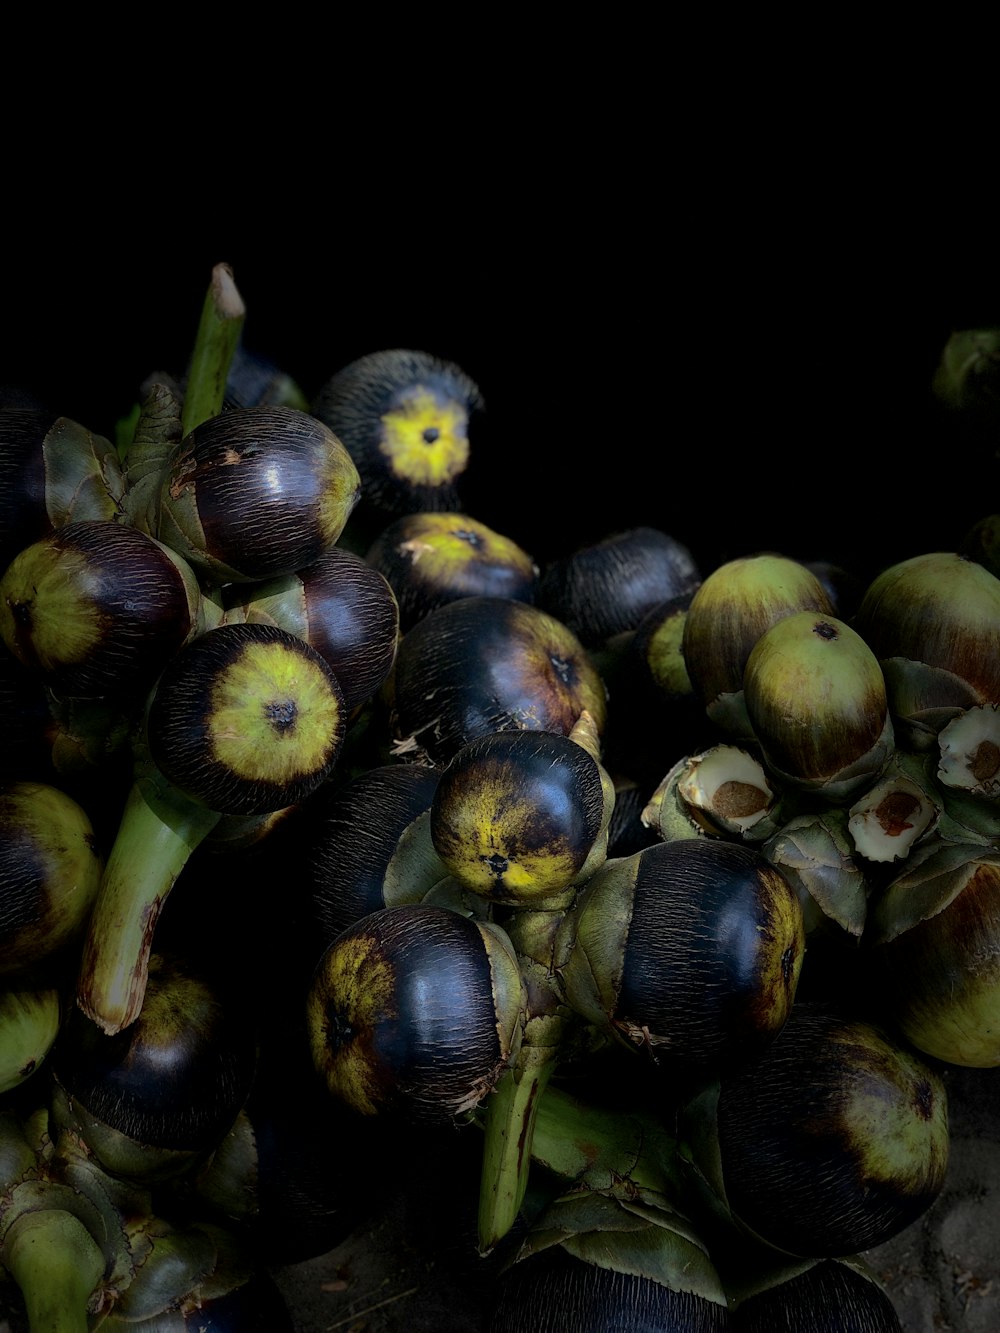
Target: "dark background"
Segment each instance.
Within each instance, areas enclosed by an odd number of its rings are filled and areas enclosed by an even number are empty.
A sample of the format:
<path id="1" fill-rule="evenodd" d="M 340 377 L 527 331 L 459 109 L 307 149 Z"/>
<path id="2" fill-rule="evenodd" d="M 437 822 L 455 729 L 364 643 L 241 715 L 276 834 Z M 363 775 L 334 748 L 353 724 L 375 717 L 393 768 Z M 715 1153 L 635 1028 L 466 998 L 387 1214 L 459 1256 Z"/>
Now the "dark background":
<path id="1" fill-rule="evenodd" d="M 623 527 L 651 523 L 687 543 L 706 570 L 724 559 L 766 548 L 805 559 L 826 559 L 865 572 L 922 550 L 954 548 L 973 520 L 1000 507 L 993 443 L 943 411 L 930 393 L 933 370 L 952 329 L 1000 322 L 1000 297 L 985 268 L 943 236 L 901 236 L 895 214 L 845 218 L 665 212 L 652 186 L 628 199 L 591 192 L 582 184 L 532 210 L 513 207 L 499 186 L 469 200 L 392 211 L 384 201 L 354 200 L 354 208 L 315 205 L 309 226 L 281 213 L 200 224 L 195 206 L 156 229 L 122 215 L 85 233 L 33 232 L 29 218 L 5 253 L 0 321 L 0 382 L 19 386 L 101 433 L 111 434 L 151 370 L 184 371 L 214 263 L 229 263 L 247 308 L 244 345 L 280 364 L 311 397 L 330 373 L 358 355 L 388 346 L 420 348 L 457 361 L 483 390 L 488 421 L 467 508 L 543 560 Z"/>

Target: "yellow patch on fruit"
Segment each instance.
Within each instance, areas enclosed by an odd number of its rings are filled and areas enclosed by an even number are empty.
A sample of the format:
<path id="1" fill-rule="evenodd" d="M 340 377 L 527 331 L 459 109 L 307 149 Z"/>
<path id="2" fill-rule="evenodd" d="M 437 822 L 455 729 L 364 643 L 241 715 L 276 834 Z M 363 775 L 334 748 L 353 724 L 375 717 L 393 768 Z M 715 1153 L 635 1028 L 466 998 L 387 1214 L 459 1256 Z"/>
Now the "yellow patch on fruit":
<path id="1" fill-rule="evenodd" d="M 519 796 L 502 780 L 492 783 L 480 781 L 474 793 L 450 812 L 450 832 L 442 827 L 437 830 L 438 850 L 450 874 L 471 892 L 488 899 L 508 903 L 524 903 L 549 896 L 569 886 L 578 871 L 589 848 L 578 849 L 576 856 L 565 837 L 560 837 L 548 820 L 546 830 L 538 829 L 540 814 L 531 789 Z"/>
<path id="2" fill-rule="evenodd" d="M 387 459 L 393 474 L 413 484 L 439 486 L 452 480 L 465 470 L 469 454 L 467 410 L 454 400 L 443 400 L 422 386 L 415 386 L 398 405 L 381 417 L 383 432 L 379 447 Z"/>
<path id="3" fill-rule="evenodd" d="M 412 565 L 419 565 L 421 573 L 428 582 L 446 583 L 456 571 L 478 561 L 504 565 L 531 573 L 531 560 L 514 542 L 473 519 L 452 513 L 435 513 L 422 516 L 419 523 L 414 520 L 413 535 L 399 545 L 398 551 L 407 557 Z"/>
<path id="4" fill-rule="evenodd" d="M 658 687 L 669 694 L 684 695 L 691 692 L 692 688 L 682 648 L 684 625 L 684 614 L 679 614 L 665 620 L 653 633 L 648 655 L 649 667 L 653 679 Z"/>
<path id="5" fill-rule="evenodd" d="M 853 1145 L 863 1166 L 866 1181 L 891 1182 L 898 1188 L 921 1190 L 929 1169 L 943 1172 L 947 1150 L 947 1120 L 945 1092 L 936 1076 L 928 1072 L 922 1061 L 904 1051 L 888 1049 L 883 1053 L 876 1049 L 862 1055 L 854 1074 L 850 1095 L 844 1098 L 841 1109 L 848 1142 Z"/>
<path id="6" fill-rule="evenodd" d="M 341 702 L 320 664 L 282 643 L 256 643 L 247 645 L 222 674 L 213 690 L 207 731 L 214 759 L 241 778 L 285 784 L 324 767 L 338 732 Z"/>
<path id="7" fill-rule="evenodd" d="M 2 580 L 2 636 L 9 649 L 24 662 L 35 663 L 44 672 L 85 660 L 106 632 L 97 605 L 85 593 L 93 581 L 86 558 L 65 547 L 55 559 L 45 545 L 39 542 L 14 559 Z"/>
<path id="8" fill-rule="evenodd" d="M 760 1029 L 778 1031 L 788 1017 L 797 989 L 805 952 L 805 936 L 804 921 L 800 900 L 779 871 L 770 867 L 759 870 L 758 877 L 761 897 L 765 905 L 764 916 L 768 924 L 766 928 L 759 926 L 761 958 L 758 974 L 760 983 L 757 1003 Z"/>
<path id="9" fill-rule="evenodd" d="M 171 985 L 158 984 L 158 980 L 165 970 L 163 956 L 153 954 L 149 964 L 149 981 L 143 999 L 143 1017 L 148 1023 L 148 1031 L 155 1034 L 156 1044 L 164 1051 L 171 1050 L 184 1034 L 196 1026 L 209 1030 L 219 1003 L 208 984 L 192 976 L 178 976 Z"/>
<path id="10" fill-rule="evenodd" d="M 326 544 L 332 545 L 339 539 L 361 495 L 361 478 L 353 459 L 338 437 L 331 435 L 327 438 L 328 454 L 323 486 L 319 498 L 318 527 Z"/>
<path id="11" fill-rule="evenodd" d="M 352 933 L 331 945 L 321 963 L 319 972 L 307 998 L 307 1020 L 314 1063 L 333 1095 L 366 1116 L 380 1112 L 374 1034 L 381 1024 L 396 1018 L 393 968 L 381 952 L 378 939 L 363 933 Z"/>

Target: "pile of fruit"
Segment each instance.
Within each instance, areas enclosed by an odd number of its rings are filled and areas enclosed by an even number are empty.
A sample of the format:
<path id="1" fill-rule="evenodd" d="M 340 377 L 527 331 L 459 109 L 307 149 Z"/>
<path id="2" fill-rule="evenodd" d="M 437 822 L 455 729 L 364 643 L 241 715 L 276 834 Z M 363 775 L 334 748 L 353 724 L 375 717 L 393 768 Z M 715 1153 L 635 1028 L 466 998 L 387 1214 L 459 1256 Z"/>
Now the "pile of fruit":
<path id="1" fill-rule="evenodd" d="M 112 441 L 8 388 L 0 405 L 0 697 L 4 728 L 0 815 L 0 1277 L 34 1332 L 294 1329 L 270 1270 L 328 1251 L 361 1225 L 416 1156 L 446 1141 L 472 1192 L 441 1244 L 454 1278 L 482 1291 L 483 1333 L 643 1330 L 899 1329 L 892 1303 L 862 1256 L 920 1219 L 942 1191 L 949 1157 L 946 1068 L 1000 1066 L 1000 521 L 986 514 L 959 551 L 927 549 L 858 582 L 847 570 L 761 549 L 704 570 L 670 533 L 639 525 L 544 563 L 468 510 L 463 486 L 486 404 L 463 368 L 421 350 L 376 351 L 336 370 L 311 402 L 287 373 L 243 348 L 244 305 L 228 266 L 215 268 L 184 377 L 151 374 Z M 996 366 L 991 343 L 949 346 L 938 390 L 958 409 Z"/>

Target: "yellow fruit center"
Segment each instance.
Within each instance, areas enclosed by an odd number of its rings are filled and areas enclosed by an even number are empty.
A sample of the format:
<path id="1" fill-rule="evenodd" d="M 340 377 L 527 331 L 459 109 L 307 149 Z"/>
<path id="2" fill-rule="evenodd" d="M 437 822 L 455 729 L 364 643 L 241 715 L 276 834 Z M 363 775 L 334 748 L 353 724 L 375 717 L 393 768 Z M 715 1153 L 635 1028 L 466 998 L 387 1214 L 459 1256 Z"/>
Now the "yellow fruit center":
<path id="1" fill-rule="evenodd" d="M 377 1071 L 375 1067 L 374 1034 L 379 1025 L 396 1017 L 393 967 L 380 950 L 378 940 L 362 933 L 350 936 L 332 946 L 325 961 L 322 977 L 309 994 L 309 1021 L 315 1066 L 323 1071 L 332 1093 L 363 1114 L 377 1114 L 380 1105 Z"/>
<path id="2" fill-rule="evenodd" d="M 468 461 L 469 445 L 467 434 L 468 420 L 466 410 L 453 400 L 444 402 L 423 387 L 417 385 L 399 405 L 382 416 L 383 435 L 379 448 L 388 460 L 392 473 L 414 484 L 438 486 L 448 482 L 464 471 Z"/>
<path id="3" fill-rule="evenodd" d="M 221 676 L 212 693 L 208 732 L 214 760 L 248 780 L 285 783 L 323 768 L 338 730 L 340 703 L 321 665 L 280 643 L 248 645 Z"/>

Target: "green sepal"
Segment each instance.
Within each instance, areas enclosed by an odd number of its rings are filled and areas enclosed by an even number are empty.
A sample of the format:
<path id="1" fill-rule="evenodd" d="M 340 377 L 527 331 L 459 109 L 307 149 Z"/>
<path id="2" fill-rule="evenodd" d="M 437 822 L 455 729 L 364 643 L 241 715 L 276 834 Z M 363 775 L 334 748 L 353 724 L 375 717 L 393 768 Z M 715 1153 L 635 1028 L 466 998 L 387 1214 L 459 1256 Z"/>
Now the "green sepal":
<path id="1" fill-rule="evenodd" d="M 984 702 L 978 691 L 969 683 L 953 672 L 908 658 L 893 657 L 880 660 L 898 743 L 905 750 L 922 751 L 936 747 L 938 735 L 945 725 L 970 707 Z"/>
<path id="2" fill-rule="evenodd" d="M 92 1114 L 55 1079 L 52 1095 L 52 1115 L 54 1124 L 62 1131 L 75 1134 L 85 1141 L 97 1162 L 113 1164 L 114 1170 L 140 1187 L 174 1178 L 187 1172 L 200 1160 L 202 1153 L 193 1149 L 156 1146 L 141 1142 Z"/>
<path id="3" fill-rule="evenodd" d="M 831 808 L 809 814 L 801 813 L 788 820 L 761 848 L 762 854 L 781 871 L 797 891 L 803 906 L 807 934 L 829 922 L 859 940 L 865 928 L 870 887 L 847 830 L 847 812 L 841 809 Z"/>
<path id="4" fill-rule="evenodd" d="M 609 1270 L 656 1282 L 672 1291 L 690 1293 L 725 1307 L 729 1304 L 721 1278 L 695 1225 L 683 1214 L 669 1207 L 651 1207 L 640 1202 L 628 1203 L 587 1189 L 558 1198 L 542 1213 L 523 1242 L 519 1259 L 556 1244 L 582 1261 Z"/>
<path id="5" fill-rule="evenodd" d="M 216 264 L 213 269 L 210 283 L 204 301 L 194 344 L 187 371 L 182 414 L 182 436 L 186 437 L 198 425 L 222 412 L 231 364 L 241 337 L 246 314 L 244 303 L 234 282 L 231 268 L 226 264 Z"/>
<path id="6" fill-rule="evenodd" d="M 386 907 L 421 902 L 435 886 L 452 878 L 433 845 L 430 826 L 430 810 L 422 812 L 404 829 L 386 865 L 383 882 L 383 898 Z"/>
<path id="7" fill-rule="evenodd" d="M 1000 849 L 985 847 L 980 844 L 966 844 L 935 841 L 915 850 L 910 856 L 908 867 L 882 890 L 870 906 L 868 935 L 871 942 L 878 944 L 885 943 L 943 910 L 966 888 L 981 864 L 1000 866 Z"/>
<path id="8" fill-rule="evenodd" d="M 133 1323 L 152 1318 L 174 1308 L 196 1291 L 217 1265 L 217 1252 L 213 1238 L 203 1228 L 187 1225 L 176 1227 L 160 1217 L 150 1222 L 150 1250 L 132 1281 L 119 1297 L 115 1306 L 115 1314 L 123 1320 Z"/>
<path id="9" fill-rule="evenodd" d="M 641 1109 L 615 1110 L 589 1105 L 550 1081 L 539 1099 L 532 1142 L 532 1157 L 536 1163 L 551 1172 L 588 1189 L 621 1197 L 655 1202 L 677 1197 L 681 1184 L 678 1172 L 676 1136 L 668 1130 L 662 1118 Z"/>
<path id="10" fill-rule="evenodd" d="M 139 409 L 134 431 L 124 457 L 124 482 L 123 512 L 125 521 L 150 536 L 157 536 L 161 480 L 168 457 L 181 437 L 181 401 L 171 385 L 158 382 L 149 383 Z"/>
<path id="11" fill-rule="evenodd" d="M 137 1269 L 144 1261 L 149 1249 L 147 1230 L 153 1207 L 148 1191 L 135 1183 L 117 1178 L 104 1171 L 83 1141 L 74 1131 L 65 1129 L 58 1132 L 47 1162 L 49 1171 L 88 1200 L 100 1216 L 103 1225 L 102 1240 L 105 1256 L 105 1286 L 110 1291 L 121 1292 L 131 1283 Z"/>
<path id="12" fill-rule="evenodd" d="M 616 1008 L 626 943 L 634 905 L 635 881 L 641 865 L 639 852 L 626 857 L 608 859 L 597 873 L 577 891 L 573 904 L 565 913 L 556 932 L 553 959 L 567 1004 L 585 1021 L 608 1028 Z"/>
<path id="13" fill-rule="evenodd" d="M 58 529 L 73 522 L 88 520 L 113 520 L 119 517 L 124 483 L 116 449 L 110 441 L 68 418 L 60 416 L 51 426 L 43 441 L 42 450 L 45 479 L 45 495 L 47 515 L 52 526 Z"/>
<path id="14" fill-rule="evenodd" d="M 193 1193 L 219 1215 L 243 1224 L 253 1221 L 259 1212 L 259 1154 L 256 1134 L 252 1120 L 245 1110 L 241 1110 L 232 1126 L 203 1165 L 191 1176 L 180 1181 L 181 1186 L 189 1184 Z"/>
<path id="15" fill-rule="evenodd" d="M 22 1113 L 6 1105 L 0 1112 L 0 1194 L 12 1188 L 29 1176 L 37 1174 L 40 1168 L 39 1148 L 30 1142 Z"/>

